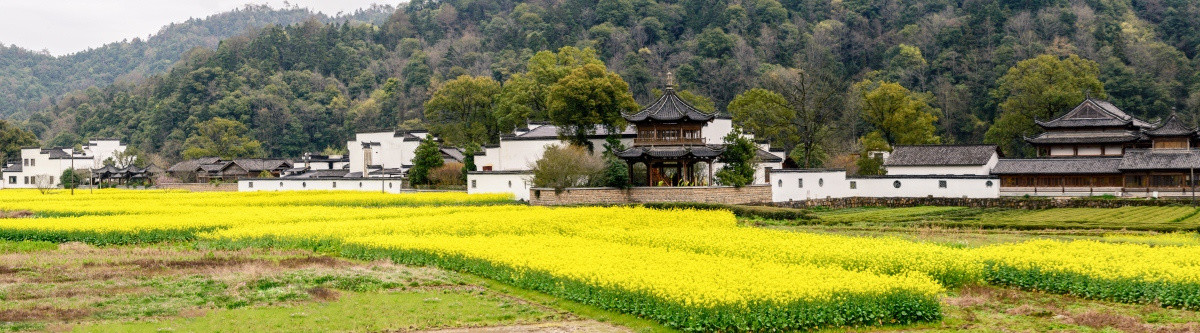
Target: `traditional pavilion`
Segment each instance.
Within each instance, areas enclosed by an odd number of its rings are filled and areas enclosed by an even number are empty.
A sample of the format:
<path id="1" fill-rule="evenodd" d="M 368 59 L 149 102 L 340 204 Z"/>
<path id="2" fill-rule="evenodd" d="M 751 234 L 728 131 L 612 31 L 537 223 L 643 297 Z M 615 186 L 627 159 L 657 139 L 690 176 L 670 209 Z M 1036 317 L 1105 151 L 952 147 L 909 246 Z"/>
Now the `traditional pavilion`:
<path id="1" fill-rule="evenodd" d="M 631 179 L 643 178 L 648 186 L 686 186 L 711 185 L 713 177 L 713 162 L 724 150 L 724 145 L 708 145 L 701 133 L 702 128 L 714 119 L 715 115 L 700 111 L 677 96 L 674 87 L 672 74 L 668 72 L 668 82 L 662 96 L 648 107 L 636 113 L 623 115 L 626 120 L 635 127 L 637 135 L 631 148 L 618 152 L 617 156 L 625 160 L 629 166 Z M 634 166 L 639 163 L 645 166 L 646 174 L 636 174 Z"/>

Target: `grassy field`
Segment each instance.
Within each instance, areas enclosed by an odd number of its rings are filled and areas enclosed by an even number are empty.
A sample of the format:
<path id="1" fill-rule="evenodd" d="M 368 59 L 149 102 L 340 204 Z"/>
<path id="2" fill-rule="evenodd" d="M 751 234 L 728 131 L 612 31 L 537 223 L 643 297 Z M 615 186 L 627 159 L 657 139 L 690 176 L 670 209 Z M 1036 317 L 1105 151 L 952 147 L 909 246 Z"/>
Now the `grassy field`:
<path id="1" fill-rule="evenodd" d="M 1063 219 L 1090 219 L 1101 225 L 1191 223 L 1196 210 L 1185 207 L 1142 209 L 1017 211 L 935 207 L 822 211 L 811 214 L 785 210 L 722 210 L 717 207 L 527 207 L 501 197 L 452 194 L 391 195 L 335 192 L 206 194 L 144 191 L 104 191 L 76 197 L 0 191 L 0 211 L 22 212 L 0 220 L 0 268 L 0 329 L 68 331 L 365 331 L 489 327 L 509 331 L 605 331 L 763 331 L 808 329 L 954 331 L 958 330 L 1193 331 L 1200 306 L 1200 238 L 1189 232 L 1164 233 L 1064 225 Z M 1058 228 L 1002 227 L 962 223 L 983 220 L 1059 224 Z"/>
<path id="2" fill-rule="evenodd" d="M 1084 208 L 1066 208 L 1038 210 L 954 207 L 923 207 L 891 208 L 873 207 L 817 211 L 812 214 L 815 218 L 801 222 L 810 225 L 834 225 L 868 227 L 911 227 L 915 226 L 1031 230 L 1056 229 L 1072 230 L 1103 229 L 1108 230 L 1173 231 L 1200 231 L 1200 208 L 1187 206 L 1160 207 Z M 765 224 L 774 224 L 766 220 Z"/>

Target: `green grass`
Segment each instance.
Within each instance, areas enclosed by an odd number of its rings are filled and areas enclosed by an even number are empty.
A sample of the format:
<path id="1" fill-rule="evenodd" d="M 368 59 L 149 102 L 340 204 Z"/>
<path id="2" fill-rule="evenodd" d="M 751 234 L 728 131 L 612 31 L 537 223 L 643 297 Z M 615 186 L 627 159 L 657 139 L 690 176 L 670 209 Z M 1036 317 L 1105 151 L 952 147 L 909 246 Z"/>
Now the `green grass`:
<path id="1" fill-rule="evenodd" d="M 30 252 L 54 250 L 58 248 L 57 244 L 51 242 L 37 241 L 30 241 L 26 240 L 18 241 L 0 240 L 0 253 L 26 253 Z"/>
<path id="2" fill-rule="evenodd" d="M 215 310 L 198 317 L 151 322 L 120 322 L 78 326 L 73 330 L 79 332 L 140 332 L 163 331 L 202 332 L 310 332 L 413 330 L 448 327 L 492 326 L 534 322 L 546 319 L 547 314 L 535 306 L 487 291 L 470 289 L 448 290 L 417 290 L 381 293 L 346 293 L 335 301 L 323 303 L 260 307 L 231 310 Z"/>
<path id="3" fill-rule="evenodd" d="M 1036 210 L 989 208 L 945 207 L 917 207 L 895 208 L 869 207 L 820 211 L 813 214 L 816 218 L 799 222 L 806 225 L 838 225 L 860 227 L 936 227 L 1035 230 L 1045 229 L 1078 230 L 1098 229 L 1109 230 L 1172 231 L 1200 231 L 1200 209 L 1188 206 L 1164 206 L 1160 207 L 1140 206 L 1115 208 L 1065 208 Z"/>

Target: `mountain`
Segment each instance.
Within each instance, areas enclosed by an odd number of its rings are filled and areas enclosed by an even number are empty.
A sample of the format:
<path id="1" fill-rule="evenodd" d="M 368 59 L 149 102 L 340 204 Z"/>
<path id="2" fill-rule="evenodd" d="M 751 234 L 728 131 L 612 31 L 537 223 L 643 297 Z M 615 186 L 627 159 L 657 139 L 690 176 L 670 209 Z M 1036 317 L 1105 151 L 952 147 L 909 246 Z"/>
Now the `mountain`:
<path id="1" fill-rule="evenodd" d="M 210 16 L 200 19 L 195 18 L 163 27 L 159 32 L 145 39 L 138 38 L 112 43 L 96 48 L 58 57 L 0 43 L 0 116 L 10 116 L 47 107 L 55 98 L 68 92 L 93 86 L 105 86 L 119 81 L 137 82 L 148 76 L 164 72 L 186 52 L 196 47 L 215 48 L 220 40 L 269 25 L 289 25 L 311 19 L 323 22 L 342 21 L 382 22 L 395 8 L 388 6 L 376 6 L 338 17 L 334 17 L 297 7 L 274 9 L 266 5 L 248 5 L 243 8 Z"/>
<path id="2" fill-rule="evenodd" d="M 996 92 L 1001 77 L 1018 62 L 1045 54 L 1076 55 L 1095 63 L 1106 93 L 1115 104 L 1140 118 L 1157 119 L 1175 110 L 1192 122 L 1200 112 L 1197 67 L 1200 38 L 1200 4 L 1186 0 L 690 0 L 527 0 L 418 0 L 402 5 L 382 23 L 306 21 L 288 26 L 269 26 L 252 34 L 224 39 L 216 49 L 191 51 L 166 72 L 137 83 L 101 84 L 65 95 L 23 123 L 48 143 L 64 144 L 90 136 L 118 136 L 145 150 L 175 158 L 197 123 L 217 116 L 245 122 L 271 155 L 288 156 L 340 146 L 356 131 L 422 127 L 422 105 L 439 83 L 464 74 L 490 77 L 501 82 L 525 70 L 526 62 L 535 52 L 569 46 L 595 49 L 599 58 L 628 82 L 637 102 L 651 102 L 669 70 L 675 72 L 680 88 L 713 101 L 719 112 L 739 93 L 759 85 L 759 77 L 779 67 L 810 67 L 831 74 L 831 85 L 847 92 L 853 83 L 865 79 L 894 81 L 924 96 L 941 111 L 938 133 L 949 142 L 978 142 L 1000 111 Z M 845 96 L 828 106 L 843 116 L 829 124 L 831 153 L 851 151 L 854 141 L 867 131 Z M 19 89 L 21 96 L 55 96 L 44 88 Z"/>

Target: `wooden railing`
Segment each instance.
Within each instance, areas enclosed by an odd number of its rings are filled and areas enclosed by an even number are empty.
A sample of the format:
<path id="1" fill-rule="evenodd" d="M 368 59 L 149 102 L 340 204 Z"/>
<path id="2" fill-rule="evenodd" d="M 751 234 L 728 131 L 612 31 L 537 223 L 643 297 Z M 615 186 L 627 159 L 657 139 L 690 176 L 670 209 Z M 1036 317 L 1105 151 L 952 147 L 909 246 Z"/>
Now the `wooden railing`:
<path id="1" fill-rule="evenodd" d="M 701 138 L 635 138 L 634 143 L 636 145 L 701 145 L 705 144 L 705 140 Z"/>

